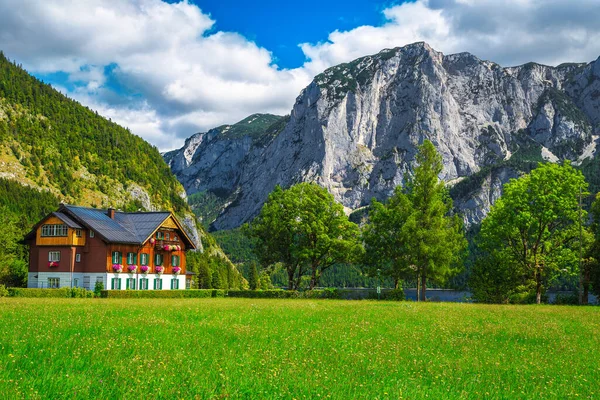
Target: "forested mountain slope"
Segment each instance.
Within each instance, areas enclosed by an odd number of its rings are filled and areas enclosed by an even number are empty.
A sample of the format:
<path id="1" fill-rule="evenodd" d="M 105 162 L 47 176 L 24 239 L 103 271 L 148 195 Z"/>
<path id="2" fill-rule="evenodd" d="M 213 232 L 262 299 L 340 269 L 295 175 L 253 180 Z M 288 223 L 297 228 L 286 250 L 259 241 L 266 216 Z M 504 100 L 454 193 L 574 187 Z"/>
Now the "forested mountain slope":
<path id="1" fill-rule="evenodd" d="M 116 207 L 127 211 L 138 210 L 171 210 L 179 216 L 193 238 L 204 246 L 205 253 L 192 255 L 192 259 L 201 259 L 205 264 L 210 261 L 211 268 L 223 276 L 221 280 L 223 284 L 230 282 L 237 287 L 243 282 L 241 276 L 214 241 L 198 226 L 186 202 L 184 189 L 171 172 L 157 149 L 128 130 L 102 117 L 28 74 L 23 68 L 11 62 L 0 51 L 0 206 L 7 222 L 17 227 L 15 236 L 25 233 L 36 222 L 61 202 L 96 207 Z M 26 256 L 18 246 L 10 252 L 0 254 L 1 259 L 22 259 Z M 12 243 L 20 238 L 11 236 Z"/>

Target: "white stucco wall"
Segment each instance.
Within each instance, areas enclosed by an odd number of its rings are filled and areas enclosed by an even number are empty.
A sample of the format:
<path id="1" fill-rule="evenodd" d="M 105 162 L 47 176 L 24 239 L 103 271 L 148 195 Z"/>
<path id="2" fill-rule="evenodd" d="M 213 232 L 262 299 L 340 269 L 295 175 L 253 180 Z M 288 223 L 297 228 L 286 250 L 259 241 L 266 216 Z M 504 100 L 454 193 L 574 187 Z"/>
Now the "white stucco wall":
<path id="1" fill-rule="evenodd" d="M 157 274 L 101 273 L 72 273 L 73 282 L 73 286 L 84 287 L 89 290 L 94 290 L 96 281 L 101 279 L 105 289 L 111 290 L 112 278 L 121 278 L 121 290 L 126 290 L 126 278 L 136 278 L 136 290 L 139 290 L 139 283 L 141 278 L 148 278 L 148 290 L 153 290 L 154 286 L 154 279 L 158 277 L 162 278 L 162 290 L 171 290 L 171 279 L 175 277 L 179 283 L 179 290 L 185 290 L 185 275 Z M 28 278 L 28 288 L 48 288 L 48 278 L 60 278 L 60 287 L 71 287 L 71 273 L 67 272 L 30 272 Z"/>

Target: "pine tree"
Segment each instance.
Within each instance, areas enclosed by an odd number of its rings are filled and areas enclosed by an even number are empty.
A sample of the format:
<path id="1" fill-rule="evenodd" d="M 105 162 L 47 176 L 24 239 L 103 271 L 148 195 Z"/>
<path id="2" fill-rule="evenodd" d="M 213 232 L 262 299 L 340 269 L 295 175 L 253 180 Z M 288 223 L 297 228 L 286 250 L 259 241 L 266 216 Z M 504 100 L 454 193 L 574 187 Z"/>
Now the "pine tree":
<path id="1" fill-rule="evenodd" d="M 250 290 L 257 290 L 259 286 L 259 275 L 257 267 L 256 262 L 252 261 L 250 264 L 249 277 L 249 284 Z"/>
<path id="2" fill-rule="evenodd" d="M 406 191 L 412 210 L 403 227 L 403 233 L 406 240 L 406 250 L 410 263 L 416 267 L 417 277 L 421 286 L 420 300 L 425 301 L 428 278 L 441 283 L 461 267 L 460 263 L 467 245 L 463 230 L 462 221 L 457 215 L 452 215 L 453 205 L 443 182 L 438 179 L 443 167 L 442 159 L 431 142 L 427 140 L 419 147 L 416 159 L 417 165 L 414 170 L 414 174 L 407 183 Z"/>

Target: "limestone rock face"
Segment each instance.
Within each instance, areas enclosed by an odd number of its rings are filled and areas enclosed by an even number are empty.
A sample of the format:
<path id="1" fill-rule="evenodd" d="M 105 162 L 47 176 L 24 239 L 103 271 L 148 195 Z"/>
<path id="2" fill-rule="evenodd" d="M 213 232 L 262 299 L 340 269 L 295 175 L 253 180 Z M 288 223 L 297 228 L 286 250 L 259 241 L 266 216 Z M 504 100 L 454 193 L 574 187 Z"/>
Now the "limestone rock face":
<path id="1" fill-rule="evenodd" d="M 484 172 L 489 168 L 513 161 L 513 165 L 485 176 L 478 186 L 458 195 L 456 206 L 463 214 L 467 223 L 479 223 L 501 192 L 502 184 L 518 174 L 517 161 L 527 158 L 532 161 L 545 158 L 577 160 L 593 143 L 600 130 L 600 62 L 549 67 L 532 63 L 516 67 L 505 68 L 467 53 L 444 55 L 421 42 L 400 48 L 392 49 L 331 68 L 319 75 L 299 95 L 289 117 L 278 120 L 262 134 L 230 136 L 218 129 L 192 136 L 183 148 L 165 156 L 167 161 L 190 195 L 197 192 L 212 193 L 218 200 L 218 214 L 212 225 L 216 230 L 233 228 L 254 217 L 276 184 L 286 187 L 298 182 L 313 181 L 328 189 L 350 212 L 368 204 L 373 197 L 382 200 L 390 195 L 394 187 L 403 183 L 412 170 L 417 146 L 426 139 L 431 140 L 443 157 L 444 169 L 439 178 L 452 183 Z"/>

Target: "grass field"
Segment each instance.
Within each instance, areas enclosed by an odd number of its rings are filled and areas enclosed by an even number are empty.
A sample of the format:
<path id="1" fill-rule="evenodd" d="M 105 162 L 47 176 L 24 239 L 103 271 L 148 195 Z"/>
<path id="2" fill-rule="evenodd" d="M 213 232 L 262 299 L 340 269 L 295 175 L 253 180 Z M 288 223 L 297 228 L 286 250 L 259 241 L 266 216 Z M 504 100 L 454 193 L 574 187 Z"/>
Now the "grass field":
<path id="1" fill-rule="evenodd" d="M 418 398 L 600 398 L 600 307 L 516 306 L 493 306 L 466 304 L 313 300 L 203 299 L 0 299 L 0 398 L 297 398 L 375 399 Z"/>

